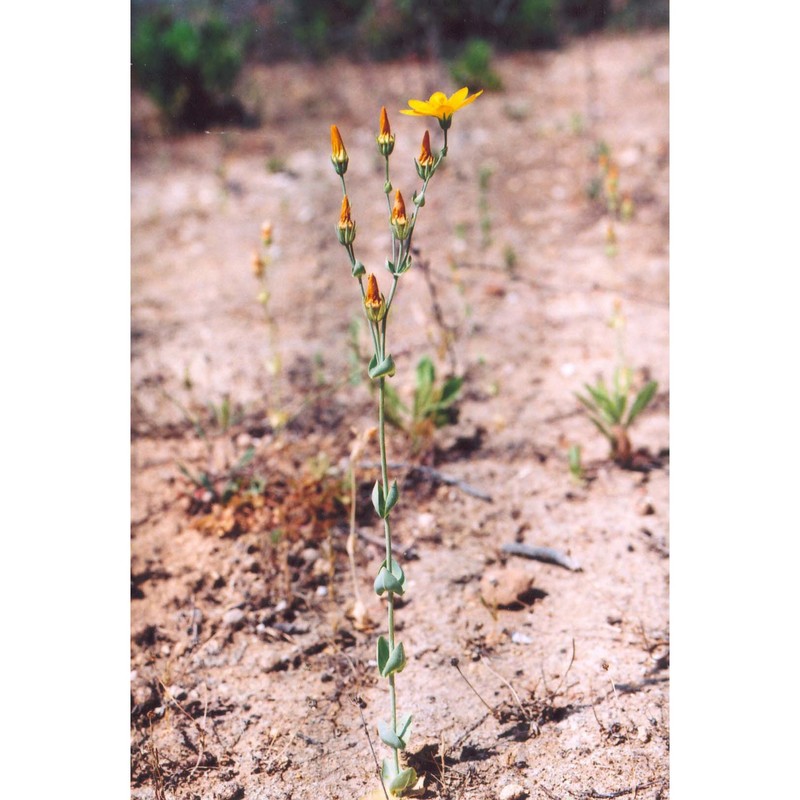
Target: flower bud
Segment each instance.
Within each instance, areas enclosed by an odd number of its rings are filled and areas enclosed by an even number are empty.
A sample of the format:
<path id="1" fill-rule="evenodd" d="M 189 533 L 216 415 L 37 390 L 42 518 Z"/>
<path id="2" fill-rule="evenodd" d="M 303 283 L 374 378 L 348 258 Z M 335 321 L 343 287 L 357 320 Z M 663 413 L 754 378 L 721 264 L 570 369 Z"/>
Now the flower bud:
<path id="1" fill-rule="evenodd" d="M 332 152 L 331 159 L 336 173 L 341 176 L 345 174 L 349 162 L 349 158 L 346 151 L 342 138 L 336 125 L 331 125 L 331 148 Z"/>
<path id="2" fill-rule="evenodd" d="M 426 130 L 424 134 L 419 159 L 415 161 L 417 172 L 419 176 L 423 181 L 428 179 L 433 173 L 435 169 L 435 159 L 431 152 L 429 132 Z"/>
<path id="3" fill-rule="evenodd" d="M 384 318 L 386 311 L 386 305 L 384 295 L 380 293 L 377 281 L 373 273 L 369 273 L 367 281 L 367 287 L 364 300 L 364 304 L 367 315 L 370 320 L 377 322 Z"/>
<path id="4" fill-rule="evenodd" d="M 261 230 L 261 235 L 264 246 L 268 246 L 272 244 L 273 231 L 273 227 L 270 221 L 266 220 L 262 223 Z"/>
<path id="5" fill-rule="evenodd" d="M 630 195 L 626 194 L 623 198 L 620 207 L 620 213 L 621 217 L 624 221 L 628 221 L 633 217 L 634 211 L 634 204 Z"/>
<path id="6" fill-rule="evenodd" d="M 609 221 L 606 232 L 606 255 L 610 258 L 617 256 L 617 236 L 613 224 Z"/>
<path id="7" fill-rule="evenodd" d="M 410 232 L 411 226 L 410 222 L 407 217 L 404 201 L 400 191 L 398 190 L 395 195 L 395 201 L 391 213 L 391 225 L 398 240 L 403 240 L 407 238 Z"/>
<path id="8" fill-rule="evenodd" d="M 266 266 L 264 261 L 256 250 L 253 250 L 251 257 L 251 266 L 253 274 L 256 278 L 262 278 Z"/>
<path id="9" fill-rule="evenodd" d="M 355 238 L 356 228 L 355 222 L 351 219 L 351 209 L 349 200 L 345 194 L 342 201 L 340 219 L 337 225 L 337 235 L 340 243 L 346 246 L 351 245 Z"/>
<path id="10" fill-rule="evenodd" d="M 622 302 L 618 298 L 614 300 L 612 315 L 608 323 L 609 327 L 613 329 L 621 329 L 625 327 L 626 319 L 622 311 Z"/>
<path id="11" fill-rule="evenodd" d="M 616 198 L 618 193 L 619 185 L 619 170 L 616 164 L 611 163 L 607 169 L 605 181 L 605 190 L 609 198 Z"/>
<path id="12" fill-rule="evenodd" d="M 383 156 L 388 157 L 392 152 L 394 148 L 395 136 L 391 131 L 386 110 L 386 108 L 382 106 L 380 117 L 380 131 L 376 138 L 379 151 Z"/>

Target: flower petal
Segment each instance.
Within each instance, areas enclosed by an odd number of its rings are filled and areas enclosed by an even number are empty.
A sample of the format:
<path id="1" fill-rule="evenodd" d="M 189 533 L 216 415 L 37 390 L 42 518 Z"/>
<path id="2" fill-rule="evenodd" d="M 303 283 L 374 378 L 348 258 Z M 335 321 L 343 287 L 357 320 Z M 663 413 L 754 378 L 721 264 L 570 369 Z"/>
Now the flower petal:
<path id="1" fill-rule="evenodd" d="M 414 110 L 420 114 L 427 115 L 435 113 L 430 102 L 415 100 L 408 100 L 408 105 Z"/>
<path id="2" fill-rule="evenodd" d="M 440 92 L 434 92 L 429 99 L 428 104 L 433 107 L 441 106 L 442 105 L 448 103 L 448 98 L 444 93 Z"/>
<path id="3" fill-rule="evenodd" d="M 457 108 L 459 107 L 467 96 L 469 91 L 468 87 L 464 87 L 452 95 L 447 102 Z"/>
<path id="4" fill-rule="evenodd" d="M 470 96 L 465 100 L 461 104 L 459 107 L 462 107 L 471 103 L 484 92 L 481 90 L 476 93 Z"/>

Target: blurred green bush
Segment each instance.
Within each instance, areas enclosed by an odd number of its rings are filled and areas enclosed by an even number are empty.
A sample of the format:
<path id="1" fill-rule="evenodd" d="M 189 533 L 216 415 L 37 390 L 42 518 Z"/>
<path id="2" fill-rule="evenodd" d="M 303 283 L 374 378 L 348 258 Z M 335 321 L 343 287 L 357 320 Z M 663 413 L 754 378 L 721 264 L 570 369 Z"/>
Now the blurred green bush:
<path id="1" fill-rule="evenodd" d="M 468 41 L 460 55 L 451 65 L 451 75 L 456 84 L 460 86 L 468 86 L 472 90 L 499 90 L 502 86 L 501 79 L 491 67 L 493 49 L 489 42 L 483 39 L 477 38 Z"/>
<path id="2" fill-rule="evenodd" d="M 449 61 L 460 83 L 475 88 L 495 88 L 498 80 L 491 67 L 492 51 L 557 47 L 566 36 L 579 35 L 605 27 L 628 28 L 669 24 L 669 0 L 461 0 L 457 3 L 450 0 L 132 0 L 133 20 L 132 56 L 135 78 L 150 93 L 177 126 L 198 128 L 217 119 L 233 120 L 243 112 L 231 92 L 246 53 L 262 61 L 297 58 L 323 59 L 339 55 L 355 60 L 390 60 L 412 55 Z M 252 36 L 249 40 L 244 32 L 247 26 Z"/>
<path id="3" fill-rule="evenodd" d="M 244 106 L 231 92 L 244 63 L 247 35 L 245 28 L 235 29 L 220 16 L 212 15 L 196 23 L 187 19 L 175 18 L 170 11 L 156 10 L 141 17 L 133 28 L 131 51 L 134 78 L 159 106 L 172 126 L 178 128 L 202 129 L 212 122 L 245 122 Z"/>

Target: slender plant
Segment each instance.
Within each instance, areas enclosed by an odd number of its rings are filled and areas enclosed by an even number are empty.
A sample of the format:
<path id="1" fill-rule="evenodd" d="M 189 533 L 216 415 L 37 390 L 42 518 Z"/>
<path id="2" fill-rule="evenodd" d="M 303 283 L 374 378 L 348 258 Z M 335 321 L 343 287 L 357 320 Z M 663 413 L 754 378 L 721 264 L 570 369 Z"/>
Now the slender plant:
<path id="1" fill-rule="evenodd" d="M 391 276 L 391 287 L 387 298 L 380 290 L 377 279 L 356 257 L 354 247 L 356 228 L 345 180 L 349 158 L 337 125 L 331 125 L 332 164 L 341 182 L 343 195 L 336 233 L 349 258 L 352 276 L 357 279 L 372 340 L 373 352 L 368 368 L 368 376 L 378 384 L 378 436 L 381 474 L 372 491 L 373 507 L 384 525 L 385 555 L 374 582 L 374 589 L 379 597 L 387 596 L 388 631 L 386 636 L 380 635 L 377 642 L 377 665 L 380 676 L 388 681 L 390 704 L 390 719 L 377 724 L 379 737 L 391 749 L 391 755 L 382 761 L 381 780 L 387 796 L 398 797 L 417 783 L 417 775 L 413 767 L 404 767 L 399 754 L 406 749 L 412 720 L 411 713 L 398 717 L 396 677 L 406 666 L 407 659 L 403 643 L 397 640 L 395 628 L 395 597 L 405 594 L 406 580 L 402 567 L 393 554 L 390 515 L 399 498 L 398 482 L 389 480 L 385 433 L 387 380 L 396 373 L 395 363 L 387 348 L 387 323 L 400 277 L 412 267 L 411 244 L 420 209 L 424 206 L 429 182 L 447 155 L 447 137 L 454 113 L 475 100 L 482 92 L 470 95 L 466 86 L 448 97 L 440 92 L 434 93 L 427 101 L 409 100 L 405 115 L 436 118 L 443 134 L 443 145 L 436 157 L 432 152 L 429 132 L 425 129 L 419 158 L 415 162 L 417 174 L 422 182 L 421 188 L 412 194 L 413 212 L 407 212 L 402 193 L 398 189 L 391 200 L 390 158 L 395 142 L 385 107 L 381 108 L 377 146 L 385 164 L 384 192 L 386 197 L 391 243 L 391 257 L 386 259 L 386 268 Z"/>

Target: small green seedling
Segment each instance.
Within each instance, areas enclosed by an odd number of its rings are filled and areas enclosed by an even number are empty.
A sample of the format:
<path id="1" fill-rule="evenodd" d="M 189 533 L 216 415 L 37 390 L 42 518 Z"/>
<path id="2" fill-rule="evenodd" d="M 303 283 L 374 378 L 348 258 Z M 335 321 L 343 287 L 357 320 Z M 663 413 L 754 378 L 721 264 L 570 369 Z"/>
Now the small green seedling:
<path id="1" fill-rule="evenodd" d="M 576 394 L 577 398 L 586 409 L 590 420 L 609 442 L 611 449 L 611 456 L 615 462 L 625 465 L 630 463 L 633 453 L 628 433 L 630 426 L 652 400 L 658 388 L 657 382 L 649 381 L 636 395 L 633 402 L 629 404 L 632 390 L 631 369 L 622 367 L 615 370 L 612 388 L 607 387 L 603 379 L 599 378 L 595 387 L 585 383 L 586 395 Z"/>
<path id="2" fill-rule="evenodd" d="M 581 449 L 580 445 L 574 444 L 570 446 L 568 453 L 569 467 L 570 473 L 574 481 L 579 484 L 583 484 L 585 477 L 582 465 Z"/>
<path id="3" fill-rule="evenodd" d="M 207 494 L 208 502 L 226 504 L 242 487 L 245 479 L 244 472 L 255 456 L 255 448 L 251 446 L 244 453 L 235 464 L 230 467 L 223 475 L 217 476 L 205 471 L 194 473 L 181 463 L 177 464 L 179 471 L 199 490 Z M 248 491 L 256 494 L 263 490 L 264 482 L 259 476 L 254 476 L 250 481 Z"/>
<path id="4" fill-rule="evenodd" d="M 416 384 L 411 408 L 402 402 L 398 394 L 390 385 L 386 385 L 386 413 L 387 421 L 410 434 L 414 451 L 418 451 L 425 440 L 429 439 L 434 430 L 455 422 L 459 413 L 456 405 L 463 383 L 463 377 L 449 377 L 441 385 L 437 385 L 435 367 L 430 357 L 424 356 L 418 363 L 416 371 Z"/>

